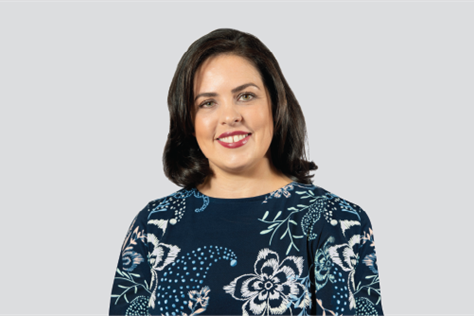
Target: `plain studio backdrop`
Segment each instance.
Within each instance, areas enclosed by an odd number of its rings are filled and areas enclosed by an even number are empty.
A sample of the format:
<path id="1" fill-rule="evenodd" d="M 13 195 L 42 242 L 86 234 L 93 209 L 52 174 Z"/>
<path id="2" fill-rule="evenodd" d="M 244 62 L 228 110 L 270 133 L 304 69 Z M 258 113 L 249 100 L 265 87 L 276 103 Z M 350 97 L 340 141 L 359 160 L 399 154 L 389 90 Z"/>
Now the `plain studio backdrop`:
<path id="1" fill-rule="evenodd" d="M 178 190 L 162 173 L 162 152 L 168 131 L 167 91 L 179 59 L 193 41 L 216 28 L 235 28 L 256 35 L 272 50 L 303 109 L 307 124 L 311 158 L 318 166 L 313 183 L 360 205 L 370 216 L 374 229 L 381 280 L 382 301 L 386 314 L 465 314 L 472 311 L 472 254 L 473 172 L 474 2 L 312 2 L 308 3 L 244 2 L 221 3 L 211 2 L 17 2 L 0 2 L 0 92 L 1 182 L 0 215 L 2 314 L 107 314 L 114 273 L 125 234 L 134 216 L 150 201 Z"/>

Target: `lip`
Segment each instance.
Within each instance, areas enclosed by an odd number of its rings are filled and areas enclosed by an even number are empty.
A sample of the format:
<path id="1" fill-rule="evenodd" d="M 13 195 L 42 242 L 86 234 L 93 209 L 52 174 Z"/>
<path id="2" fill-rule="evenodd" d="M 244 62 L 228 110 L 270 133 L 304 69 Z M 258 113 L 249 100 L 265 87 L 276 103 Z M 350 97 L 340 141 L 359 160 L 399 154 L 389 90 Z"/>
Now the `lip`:
<path id="1" fill-rule="evenodd" d="M 227 132 L 220 135 L 219 138 L 227 137 L 232 136 L 239 135 L 248 134 L 248 136 L 236 142 L 231 143 L 227 143 L 222 141 L 218 139 L 217 140 L 223 147 L 232 149 L 240 147 L 246 144 L 252 135 L 251 133 L 239 131 L 234 131 L 236 132 Z"/>
<path id="2" fill-rule="evenodd" d="M 217 140 L 222 146 L 227 148 L 231 148 L 231 149 L 240 147 L 246 144 L 248 141 L 251 135 L 249 135 L 249 136 L 237 142 L 229 143 L 223 142 L 219 140 Z"/>
<path id="3" fill-rule="evenodd" d="M 250 132 L 240 131 L 235 131 L 231 132 L 227 132 L 223 133 L 222 134 L 218 136 L 218 138 L 222 138 L 232 136 L 246 134 L 251 134 Z"/>

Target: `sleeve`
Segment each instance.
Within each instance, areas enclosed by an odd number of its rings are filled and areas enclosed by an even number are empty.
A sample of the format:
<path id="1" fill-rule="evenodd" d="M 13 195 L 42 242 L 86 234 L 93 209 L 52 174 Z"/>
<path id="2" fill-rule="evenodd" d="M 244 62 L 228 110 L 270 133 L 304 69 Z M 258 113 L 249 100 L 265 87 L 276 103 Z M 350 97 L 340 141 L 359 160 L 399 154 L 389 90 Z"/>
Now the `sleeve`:
<path id="1" fill-rule="evenodd" d="M 146 222 L 148 205 L 138 214 L 131 224 L 122 246 L 113 283 L 109 311 L 109 315 L 148 315 L 148 306 L 150 298 L 152 292 L 150 286 L 152 275 L 150 265 L 147 259 L 148 255 L 146 228 Z"/>
<path id="2" fill-rule="evenodd" d="M 320 234 L 315 251 L 314 266 L 316 305 L 317 315 L 383 315 L 381 300 L 379 280 L 372 227 L 369 219 L 365 212 L 356 205 L 337 198 L 330 206 L 332 210 L 326 221 L 321 221 Z"/>
<path id="3" fill-rule="evenodd" d="M 355 299 L 357 314 L 360 315 L 383 315 L 378 268 L 372 227 L 369 219 L 363 211 L 361 214 L 361 227 L 360 242 L 357 257 L 357 262 L 354 274 L 354 290 L 353 294 Z"/>

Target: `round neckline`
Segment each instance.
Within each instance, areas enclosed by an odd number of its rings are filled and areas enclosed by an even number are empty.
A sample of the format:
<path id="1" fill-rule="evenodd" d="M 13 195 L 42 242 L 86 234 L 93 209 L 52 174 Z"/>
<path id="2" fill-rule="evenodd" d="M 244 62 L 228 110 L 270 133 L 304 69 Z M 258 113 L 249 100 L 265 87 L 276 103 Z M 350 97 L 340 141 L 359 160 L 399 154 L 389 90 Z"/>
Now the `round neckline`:
<path id="1" fill-rule="evenodd" d="M 220 202 L 251 202 L 264 200 L 266 197 L 271 195 L 278 191 L 279 191 L 291 185 L 295 185 L 297 183 L 296 181 L 292 181 L 291 183 L 286 184 L 286 185 L 268 193 L 256 196 L 251 197 L 239 198 L 222 198 L 212 197 L 202 193 L 196 188 L 194 188 L 194 190 L 203 196 L 209 199 L 210 201 L 219 203 Z"/>

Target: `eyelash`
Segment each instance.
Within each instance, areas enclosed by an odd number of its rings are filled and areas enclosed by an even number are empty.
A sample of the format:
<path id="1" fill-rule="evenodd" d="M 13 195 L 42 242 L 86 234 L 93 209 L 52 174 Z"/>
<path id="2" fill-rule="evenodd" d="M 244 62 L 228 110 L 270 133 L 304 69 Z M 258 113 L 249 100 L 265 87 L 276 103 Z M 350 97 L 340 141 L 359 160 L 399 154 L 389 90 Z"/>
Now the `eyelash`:
<path id="1" fill-rule="evenodd" d="M 242 96 L 246 96 L 251 97 L 250 100 L 244 100 L 242 101 L 247 102 L 253 100 L 256 96 L 252 93 L 246 92 L 239 94 L 238 98 L 239 100 Z M 211 103 L 216 103 L 212 100 L 207 100 L 205 101 L 199 105 L 200 108 L 204 108 L 206 104 Z"/>
<path id="2" fill-rule="evenodd" d="M 209 101 L 205 101 L 199 105 L 199 108 L 204 108 L 207 103 L 212 103 L 215 101 L 207 100 Z"/>
<path id="3" fill-rule="evenodd" d="M 238 98 L 239 99 L 243 96 L 249 96 L 251 97 L 250 100 L 246 100 L 248 101 L 253 100 L 255 97 L 256 96 L 252 93 L 245 92 L 241 94 L 240 94 Z"/>

